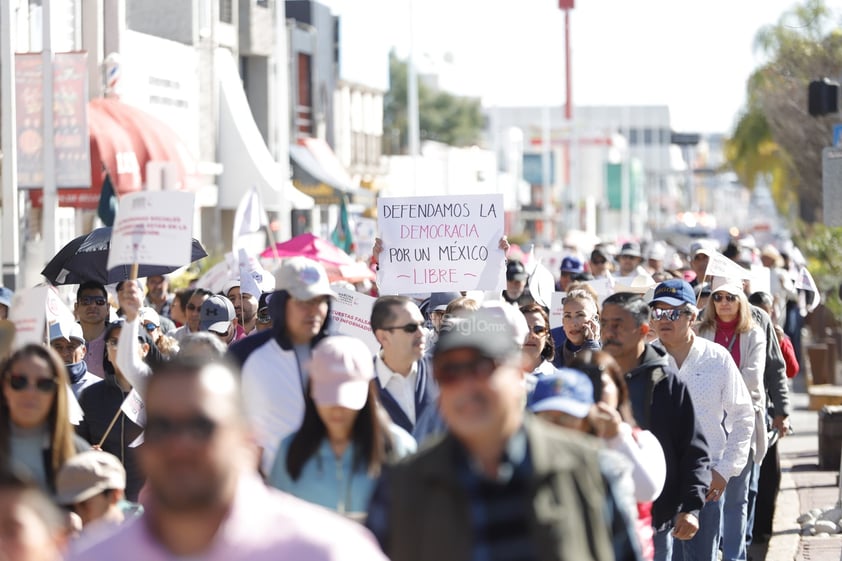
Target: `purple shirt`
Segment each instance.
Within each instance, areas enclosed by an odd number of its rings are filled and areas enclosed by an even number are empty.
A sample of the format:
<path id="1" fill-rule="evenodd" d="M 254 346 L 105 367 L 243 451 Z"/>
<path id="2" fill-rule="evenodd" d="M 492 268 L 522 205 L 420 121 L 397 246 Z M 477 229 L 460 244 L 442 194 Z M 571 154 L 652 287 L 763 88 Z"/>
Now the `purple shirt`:
<path id="1" fill-rule="evenodd" d="M 93 340 L 86 342 L 86 354 L 84 360 L 87 365 L 87 370 L 99 378 L 105 378 L 105 373 L 103 365 L 103 361 L 105 354 L 105 329 L 100 336 Z"/>
<path id="2" fill-rule="evenodd" d="M 275 561 L 279 559 L 291 559 L 329 561 L 356 561 L 362 559 L 374 561 L 388 561 L 370 532 L 362 526 L 325 509 L 267 487 L 253 475 L 243 475 L 240 480 L 229 515 L 223 521 L 214 539 L 205 552 L 188 558 L 205 561 Z M 115 533 L 91 547 L 71 556 L 68 561 L 168 561 L 177 558 L 157 542 L 147 527 L 145 516 L 155 515 L 150 507 L 145 515 L 124 525 Z"/>

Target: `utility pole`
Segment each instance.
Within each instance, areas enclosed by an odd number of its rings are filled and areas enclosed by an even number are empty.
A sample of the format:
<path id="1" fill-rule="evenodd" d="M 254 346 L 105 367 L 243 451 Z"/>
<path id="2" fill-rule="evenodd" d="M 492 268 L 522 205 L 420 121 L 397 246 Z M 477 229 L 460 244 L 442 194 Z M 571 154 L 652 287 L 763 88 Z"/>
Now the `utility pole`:
<path id="1" fill-rule="evenodd" d="M 53 91 L 53 56 L 51 42 L 51 17 L 50 10 L 51 0 L 42 0 L 42 47 L 43 111 L 43 200 L 41 230 L 42 234 L 43 258 L 45 262 L 52 258 L 57 251 L 56 226 L 56 211 L 58 204 L 58 199 L 55 168 L 55 149 Z"/>
<path id="2" fill-rule="evenodd" d="M 408 0 L 409 10 L 409 51 L 407 64 L 408 96 L 407 104 L 408 118 L 408 146 L 409 154 L 412 159 L 413 191 L 414 195 L 418 195 L 418 159 L 420 151 L 420 133 L 418 87 L 417 70 L 415 66 L 415 52 L 414 37 L 415 33 L 414 14 L 414 0 Z"/>
<path id="3" fill-rule="evenodd" d="M 0 3 L 3 7 L 0 17 L 0 98 L 2 102 L 0 113 L 3 158 L 0 167 L 2 171 L 2 285 L 14 290 L 17 286 L 19 271 L 19 220 L 18 211 L 16 127 L 15 114 L 15 26 L 13 22 L 15 11 L 14 2 L 8 1 Z"/>
<path id="4" fill-rule="evenodd" d="M 574 175 L 571 169 L 573 159 L 571 156 L 575 139 L 573 119 L 572 94 L 572 78 L 570 32 L 570 12 L 574 8 L 575 0 L 559 0 L 559 7 L 564 13 L 565 63 L 565 84 L 566 92 L 564 112 L 566 127 L 568 131 L 567 142 L 563 145 L 565 183 L 564 181 L 565 194 L 563 198 L 567 207 L 565 228 L 570 229 L 577 223 L 576 202 L 573 191 Z"/>

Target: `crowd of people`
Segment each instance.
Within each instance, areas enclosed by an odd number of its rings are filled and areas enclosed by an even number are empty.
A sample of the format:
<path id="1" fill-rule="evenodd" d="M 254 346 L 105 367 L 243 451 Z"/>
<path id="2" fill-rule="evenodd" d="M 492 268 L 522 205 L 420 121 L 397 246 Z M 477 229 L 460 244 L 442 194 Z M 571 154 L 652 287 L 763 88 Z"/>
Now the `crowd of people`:
<path id="1" fill-rule="evenodd" d="M 632 241 L 617 248 L 594 246 L 587 259 L 573 252 L 562 259 L 556 289 L 563 294 L 561 309 L 551 311 L 548 296 L 531 290 L 534 262 L 509 258 L 503 293 L 455 292 L 426 295 L 378 295 L 368 323 L 380 349 L 374 354 L 362 340 L 335 333 L 329 316 L 336 293 L 320 263 L 301 257 L 286 258 L 275 271 L 275 291 L 252 295 L 234 278 L 216 292 L 198 287 L 171 292 L 166 275 L 119 283 L 114 292 L 92 280 L 77 287 L 74 309 L 76 320 L 50 324 L 44 343 L 5 348 L 0 373 L 0 559 L 277 559 L 441 559 L 709 560 L 744 561 L 751 541 L 769 537 L 778 477 L 776 442 L 788 434 L 788 378 L 797 375 L 800 339 L 792 330 L 801 296 L 778 250 L 770 246 L 753 253 L 770 270 L 770 290 L 756 293 L 744 278 L 705 275 L 715 249 L 697 243 L 684 258 L 667 262 L 667 247 L 658 241 L 645 252 Z M 729 247 L 722 254 L 744 267 L 747 252 Z M 0 315 L 11 305 L 11 292 L 0 287 Z M 610 295 L 594 290 L 594 279 L 606 279 Z"/>

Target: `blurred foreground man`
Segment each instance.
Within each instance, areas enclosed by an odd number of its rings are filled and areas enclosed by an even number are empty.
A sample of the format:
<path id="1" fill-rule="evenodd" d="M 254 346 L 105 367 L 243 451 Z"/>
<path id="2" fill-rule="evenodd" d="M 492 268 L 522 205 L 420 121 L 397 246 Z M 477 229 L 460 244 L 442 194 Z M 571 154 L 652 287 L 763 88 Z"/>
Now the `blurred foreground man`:
<path id="1" fill-rule="evenodd" d="M 236 373 L 225 363 L 178 358 L 154 370 L 148 381 L 146 398 L 147 422 L 141 462 L 148 479 L 148 497 L 145 516 L 123 527 L 112 536 L 71 558 L 89 561 L 109 560 L 142 561 L 180 559 L 269 561 L 278 559 L 349 560 L 384 560 L 371 535 L 358 525 L 328 511 L 265 487 L 254 471 L 256 449 L 248 434 Z"/>
<path id="2" fill-rule="evenodd" d="M 433 356 L 434 375 L 440 387 L 439 408 L 450 429 L 443 439 L 384 474 L 374 492 L 367 522 L 391 561 L 428 560 L 440 561 L 482 559 L 517 560 L 560 559 L 581 561 L 637 558 L 637 549 L 626 529 L 617 527 L 616 508 L 601 474 L 596 449 L 582 437 L 561 430 L 524 413 L 524 385 L 520 348 L 500 317 L 482 309 L 441 334 Z"/>
<path id="3" fill-rule="evenodd" d="M 65 524 L 65 517 L 35 483 L 25 481 L 5 471 L 0 474 L 0 561 L 60 561 L 67 546 L 67 528 Z"/>

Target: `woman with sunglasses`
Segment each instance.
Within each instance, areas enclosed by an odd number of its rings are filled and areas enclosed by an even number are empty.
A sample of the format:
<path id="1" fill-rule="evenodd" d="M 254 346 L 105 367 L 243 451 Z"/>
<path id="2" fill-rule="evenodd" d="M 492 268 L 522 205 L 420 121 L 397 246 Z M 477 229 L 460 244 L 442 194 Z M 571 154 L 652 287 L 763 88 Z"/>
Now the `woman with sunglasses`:
<path id="1" fill-rule="evenodd" d="M 65 461 L 80 451 L 90 448 L 88 444 L 75 436 L 68 414 L 68 377 L 62 361 L 54 351 L 42 345 L 29 344 L 14 352 L 0 367 L 0 378 L 2 385 L 0 396 L 0 466 L 25 473 L 49 494 L 55 493 L 55 476 Z"/>
<path id="2" fill-rule="evenodd" d="M 538 304 L 533 303 L 521 307 L 520 310 L 526 320 L 527 325 L 529 329 L 523 344 L 524 369 L 527 374 L 527 388 L 530 393 L 538 380 L 544 376 L 554 372 L 555 368 L 552 363 L 555 353 L 555 348 L 553 340 L 550 335 L 548 314 L 544 308 Z"/>
<path id="3" fill-rule="evenodd" d="M 129 501 L 135 502 L 144 481 L 136 457 L 136 441 L 143 431 L 143 427 L 131 420 L 120 408 L 134 386 L 117 365 L 117 353 L 121 332 L 130 325 L 121 319 L 107 326 L 105 335 L 106 353 L 102 360 L 106 375 L 105 379 L 91 386 L 82 392 L 79 400 L 85 415 L 77 428 L 77 433 L 90 443 L 119 458 L 126 470 L 127 476 L 125 495 Z M 160 356 L 143 328 L 135 333 L 140 344 L 138 348 L 138 359 L 149 361 L 151 356 Z"/>
<path id="4" fill-rule="evenodd" d="M 411 436 L 391 422 L 378 404 L 371 354 L 366 345 L 359 340 L 344 336 L 332 336 L 324 339 L 314 348 L 309 366 L 310 386 L 305 402 L 305 415 L 299 431 L 282 440 L 268 479 L 270 485 L 303 499 L 355 518 L 362 518 L 377 480 L 385 464 L 414 451 L 415 443 Z"/>
<path id="5" fill-rule="evenodd" d="M 766 338 L 763 329 L 753 320 L 749 303 L 741 280 L 714 276 L 711 287 L 711 296 L 697 329 L 700 336 L 718 343 L 728 350 L 739 369 L 751 396 L 755 413 L 754 435 L 751 444 L 751 454 L 745 468 L 739 475 L 731 478 L 727 483 L 724 496 L 722 545 L 725 559 L 746 559 L 746 526 L 753 522 L 753 501 L 749 505 L 749 489 L 756 486 L 759 470 L 768 446 L 765 413 L 765 397 L 764 376 L 766 353 Z"/>

